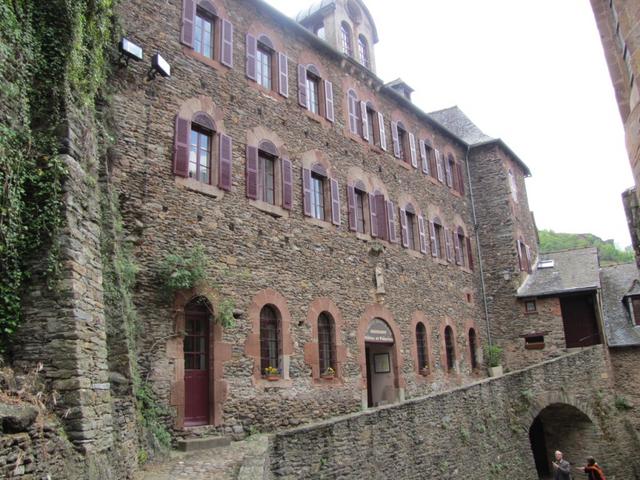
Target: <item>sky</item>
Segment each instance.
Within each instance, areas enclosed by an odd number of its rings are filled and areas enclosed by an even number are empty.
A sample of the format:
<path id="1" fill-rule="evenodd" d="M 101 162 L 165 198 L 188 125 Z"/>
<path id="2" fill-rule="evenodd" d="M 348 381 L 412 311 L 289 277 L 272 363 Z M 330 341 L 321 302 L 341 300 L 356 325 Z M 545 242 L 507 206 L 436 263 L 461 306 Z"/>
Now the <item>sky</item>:
<path id="1" fill-rule="evenodd" d="M 377 26 L 380 41 L 375 47 L 377 75 L 386 82 L 400 77 L 415 89 L 412 102 L 427 112 L 458 105 L 487 135 L 503 139 L 530 168 L 533 176 L 526 181 L 530 208 L 534 213 L 538 228 L 571 233 L 593 233 L 604 239 L 614 239 L 621 248 L 631 244 L 620 194 L 634 184 L 624 142 L 624 132 L 591 6 L 588 0 L 365 0 Z M 284 14 L 292 16 L 311 4 L 313 0 L 266 0 Z"/>

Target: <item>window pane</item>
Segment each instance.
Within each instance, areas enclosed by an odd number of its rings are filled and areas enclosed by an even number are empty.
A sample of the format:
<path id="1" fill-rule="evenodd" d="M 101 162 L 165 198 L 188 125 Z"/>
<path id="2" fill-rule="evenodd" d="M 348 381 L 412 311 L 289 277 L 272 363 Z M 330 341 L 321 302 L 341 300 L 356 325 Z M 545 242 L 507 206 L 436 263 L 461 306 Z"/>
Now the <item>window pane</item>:
<path id="1" fill-rule="evenodd" d="M 324 185 L 323 178 L 316 174 L 312 174 L 311 185 L 311 195 L 312 217 L 318 219 L 323 220 L 325 219 L 324 212 L 324 200 L 323 195 Z"/>
<path id="2" fill-rule="evenodd" d="M 263 192 L 262 200 L 271 204 L 275 204 L 275 160 L 265 156 L 261 156 L 260 161 L 262 168 L 263 176 L 262 180 Z"/>
<path id="3" fill-rule="evenodd" d="M 413 214 L 408 213 L 406 214 L 407 220 L 407 228 L 408 244 L 408 248 L 413 249 L 415 249 L 414 230 L 414 224 L 415 218 Z"/>
<path id="4" fill-rule="evenodd" d="M 335 370 L 333 335 L 333 320 L 325 314 L 321 314 L 318 319 L 318 333 L 320 372 L 322 374 L 326 372 L 329 367 Z"/>
<path id="5" fill-rule="evenodd" d="M 197 163 L 198 141 L 198 133 L 192 129 L 191 134 L 191 141 L 189 157 L 189 178 L 195 178 L 197 170 Z"/>
<path id="6" fill-rule="evenodd" d="M 319 106 L 318 89 L 319 82 L 316 78 L 307 77 L 307 89 L 309 106 L 309 110 L 314 113 L 319 114 Z"/>
<path id="7" fill-rule="evenodd" d="M 196 16 L 195 28 L 194 43 L 194 50 L 199 53 L 202 53 L 203 48 L 202 44 L 203 30 L 203 20 L 200 16 Z"/>
<path id="8" fill-rule="evenodd" d="M 358 233 L 365 233 L 364 203 L 364 198 L 365 194 L 358 190 L 355 191 L 356 203 L 356 227 Z"/>
<path id="9" fill-rule="evenodd" d="M 374 138 L 374 113 L 371 109 L 367 108 L 366 115 L 367 113 L 368 122 L 367 122 L 369 137 L 369 143 L 373 144 L 375 143 Z"/>
<path id="10" fill-rule="evenodd" d="M 279 340 L 278 321 L 275 312 L 272 307 L 267 306 L 262 309 L 260 316 L 260 333 L 261 355 L 261 366 L 262 374 L 267 367 L 279 368 Z"/>
<path id="11" fill-rule="evenodd" d="M 256 79 L 257 83 L 268 89 L 271 89 L 271 80 L 272 76 L 271 67 L 271 52 L 264 48 L 259 46 L 257 51 L 256 62 Z"/>

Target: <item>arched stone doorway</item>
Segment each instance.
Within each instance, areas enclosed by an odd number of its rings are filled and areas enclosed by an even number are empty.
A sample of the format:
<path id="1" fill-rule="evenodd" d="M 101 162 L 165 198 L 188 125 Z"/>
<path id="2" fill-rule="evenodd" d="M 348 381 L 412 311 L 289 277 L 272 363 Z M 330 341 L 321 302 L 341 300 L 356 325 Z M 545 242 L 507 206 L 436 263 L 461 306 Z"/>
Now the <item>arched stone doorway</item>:
<path id="1" fill-rule="evenodd" d="M 369 323 L 365 332 L 366 379 L 367 387 L 367 407 L 373 407 L 398 402 L 397 384 L 395 372 L 397 367 L 394 347 L 396 340 L 391 328 L 386 321 L 380 318 L 374 318 Z"/>
<path id="2" fill-rule="evenodd" d="M 601 441 L 599 432 L 589 416 L 576 407 L 565 403 L 552 403 L 540 411 L 533 421 L 529 429 L 529 438 L 538 478 L 543 479 L 549 479 L 553 478 L 552 462 L 554 458 L 554 451 L 559 450 L 564 453 L 564 458 L 574 465 L 583 465 L 587 456 L 592 455 L 599 459 L 599 446 Z"/>

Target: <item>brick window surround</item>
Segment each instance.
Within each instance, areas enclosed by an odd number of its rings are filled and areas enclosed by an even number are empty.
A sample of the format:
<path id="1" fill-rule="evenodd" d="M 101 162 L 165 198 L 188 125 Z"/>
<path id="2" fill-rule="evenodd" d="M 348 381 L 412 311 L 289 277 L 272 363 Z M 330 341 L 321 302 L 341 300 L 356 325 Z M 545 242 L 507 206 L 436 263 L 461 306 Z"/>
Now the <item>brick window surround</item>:
<path id="1" fill-rule="evenodd" d="M 342 333 L 344 330 L 344 321 L 340 311 L 333 301 L 326 297 L 321 297 L 314 300 L 309 306 L 307 316 L 307 322 L 311 327 L 311 341 L 304 345 L 304 361 L 311 367 L 313 380 L 315 384 L 322 385 L 329 384 L 336 381 L 341 382 L 343 371 L 343 366 L 347 358 L 347 351 L 342 342 Z M 327 313 L 332 319 L 334 323 L 336 364 L 336 371 L 335 378 L 331 380 L 322 379 L 319 362 L 318 325 L 318 319 L 322 313 Z"/>
<path id="2" fill-rule="evenodd" d="M 413 360 L 415 373 L 421 378 L 425 379 L 431 377 L 435 370 L 435 358 L 432 337 L 431 325 L 424 313 L 420 311 L 417 311 L 412 314 L 411 321 L 412 340 L 411 345 L 411 356 Z M 421 371 L 424 366 L 418 364 L 418 354 L 417 347 L 416 330 L 418 323 L 422 323 L 424 325 L 426 333 L 425 337 L 427 364 L 428 362 L 428 374 L 426 377 L 421 374 Z"/>
<path id="3" fill-rule="evenodd" d="M 206 299 L 214 312 L 218 310 L 219 296 L 214 290 L 206 288 L 196 289 L 180 291 L 175 295 L 173 306 L 174 327 L 176 335 L 167 341 L 167 354 L 170 364 L 174 365 L 174 372 L 173 379 L 170 385 L 170 399 L 169 404 L 176 409 L 175 426 L 178 430 L 184 428 L 185 401 L 184 360 L 185 307 L 193 300 L 200 297 Z M 211 399 L 209 416 L 211 425 L 217 426 L 223 424 L 223 405 L 228 393 L 228 383 L 223 378 L 224 363 L 231 360 L 232 344 L 222 343 L 223 330 L 222 326 L 212 321 L 210 325 L 209 364 L 210 377 L 209 382 Z"/>
<path id="4" fill-rule="evenodd" d="M 406 383 L 402 375 L 404 359 L 401 353 L 402 339 L 400 329 L 396 323 L 390 311 L 383 306 L 378 304 L 372 304 L 367 307 L 360 319 L 356 336 L 358 347 L 358 363 L 360 367 L 361 375 L 361 388 L 365 393 L 367 389 L 366 368 L 365 334 L 370 323 L 374 318 L 379 318 L 385 321 L 392 331 L 394 338 L 394 344 L 392 348 L 392 358 L 394 378 L 394 387 L 397 389 L 405 389 Z"/>
<path id="5" fill-rule="evenodd" d="M 291 336 L 291 316 L 288 308 L 286 299 L 279 293 L 272 289 L 266 289 L 257 293 L 253 298 L 248 308 L 247 313 L 248 320 L 251 326 L 251 331 L 247 336 L 245 343 L 245 355 L 253 360 L 253 369 L 252 376 L 254 385 L 259 385 L 267 382 L 262 379 L 261 364 L 260 335 L 260 314 L 263 307 L 267 305 L 271 306 L 279 317 L 281 337 L 280 336 L 281 348 L 281 352 L 280 365 L 282 370 L 280 383 L 289 381 L 289 365 L 291 356 L 293 353 L 293 342 Z"/>

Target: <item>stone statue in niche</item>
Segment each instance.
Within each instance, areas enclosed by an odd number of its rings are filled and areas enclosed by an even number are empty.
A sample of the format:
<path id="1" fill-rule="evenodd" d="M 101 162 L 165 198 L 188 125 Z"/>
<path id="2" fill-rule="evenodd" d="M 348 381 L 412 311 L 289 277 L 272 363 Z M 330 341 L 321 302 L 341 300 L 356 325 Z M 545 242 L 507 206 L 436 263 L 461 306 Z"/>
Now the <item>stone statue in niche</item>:
<path id="1" fill-rule="evenodd" d="M 375 273 L 376 291 L 377 294 L 384 294 L 385 292 L 385 286 L 383 272 L 383 268 L 381 265 L 377 265 L 375 269 Z"/>

